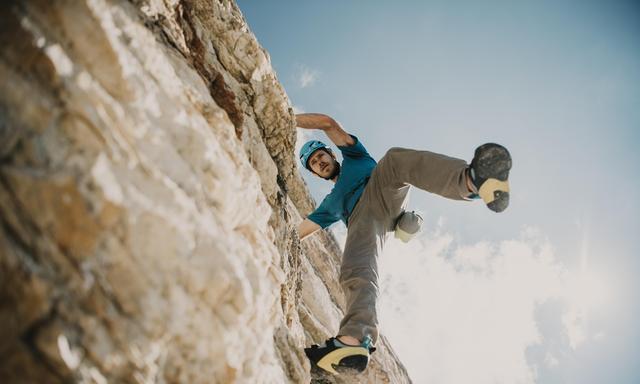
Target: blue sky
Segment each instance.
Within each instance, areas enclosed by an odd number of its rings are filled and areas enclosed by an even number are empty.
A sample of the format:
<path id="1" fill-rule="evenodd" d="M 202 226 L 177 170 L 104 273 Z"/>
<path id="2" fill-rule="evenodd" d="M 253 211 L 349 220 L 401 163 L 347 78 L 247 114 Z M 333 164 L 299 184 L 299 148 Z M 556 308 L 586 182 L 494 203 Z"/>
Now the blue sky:
<path id="1" fill-rule="evenodd" d="M 430 373 L 411 365 L 409 335 L 395 334 L 392 329 L 409 328 L 401 319 L 438 310 L 443 322 L 465 310 L 464 298 L 486 286 L 488 296 L 474 297 L 475 302 L 487 301 L 488 305 L 512 303 L 512 298 L 495 292 L 509 290 L 509 276 L 519 268 L 503 269 L 509 262 L 530 260 L 540 279 L 519 286 L 531 305 L 522 310 L 522 326 L 513 332 L 523 336 L 518 345 L 504 345 L 504 350 L 522 349 L 523 358 L 513 363 L 513 376 L 496 376 L 494 364 L 504 367 L 505 362 L 487 361 L 478 365 L 476 373 L 485 369 L 488 382 L 513 379 L 528 370 L 522 382 L 553 383 L 639 383 L 640 329 L 637 325 L 640 314 L 640 284 L 636 277 L 640 269 L 640 206 L 638 201 L 640 153 L 640 5 L 632 1 L 383 1 L 260 2 L 240 0 L 239 5 L 257 39 L 269 53 L 274 68 L 294 107 L 301 111 L 326 113 L 337 119 L 347 131 L 358 136 L 377 160 L 392 146 L 426 149 L 470 160 L 476 145 L 493 140 L 509 147 L 514 159 L 511 206 L 504 214 L 494 215 L 480 204 L 463 204 L 413 190 L 411 206 L 425 214 L 425 234 L 414 246 L 394 245 L 390 253 L 417 255 L 415 259 L 388 259 L 384 304 L 406 302 L 396 313 L 388 308 L 384 328 L 417 384 L 429 379 L 450 382 L 463 379 L 445 371 L 446 359 Z M 448 313 L 449 307 L 437 307 L 438 296 L 420 297 L 420 304 L 405 301 L 422 285 L 399 287 L 398 279 L 411 266 L 429 268 L 423 272 L 435 281 L 449 275 L 446 284 L 459 299 L 460 307 Z M 431 327 L 421 342 L 428 346 L 436 336 L 461 348 L 451 352 L 460 355 L 473 347 L 453 342 L 461 333 L 434 333 L 439 321 L 432 316 L 424 321 Z M 318 202 L 331 186 L 305 175 Z M 500 355 L 496 342 L 484 339 L 487 354 Z M 500 312 L 505 305 L 496 305 L 498 319 L 510 319 L 518 310 Z M 461 323 L 471 335 L 491 331 Z M 471 314 L 482 319 L 484 311 Z M 487 319 L 487 327 L 497 319 Z"/>

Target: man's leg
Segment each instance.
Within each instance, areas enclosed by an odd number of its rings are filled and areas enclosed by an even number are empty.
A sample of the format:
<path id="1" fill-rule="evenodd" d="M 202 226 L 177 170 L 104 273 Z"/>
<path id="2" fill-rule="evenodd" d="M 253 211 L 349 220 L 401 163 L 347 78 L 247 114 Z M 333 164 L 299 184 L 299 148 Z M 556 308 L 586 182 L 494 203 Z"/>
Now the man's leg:
<path id="1" fill-rule="evenodd" d="M 377 258 L 382 252 L 388 233 L 393 231 L 397 220 L 403 211 L 411 185 L 450 199 L 463 200 L 472 194 L 474 185 L 470 181 L 468 172 L 469 164 L 463 160 L 431 152 L 400 148 L 391 148 L 380 161 L 374 170 L 368 184 L 349 221 L 348 235 L 343 256 L 340 279 L 347 302 L 347 309 L 341 322 L 339 335 L 350 336 L 360 341 L 368 334 L 375 342 L 378 336 L 377 321 L 378 275 Z"/>
<path id="2" fill-rule="evenodd" d="M 382 183 L 381 170 L 376 166 L 366 188 L 349 220 L 348 233 L 342 260 L 340 280 L 347 304 L 345 315 L 341 322 L 339 335 L 350 336 L 361 341 L 368 335 L 375 344 L 378 337 L 377 300 L 379 295 L 378 276 L 378 257 L 382 252 L 389 233 L 393 231 L 396 220 L 402 213 L 408 199 L 410 185 L 397 183 L 392 187 Z"/>
<path id="3" fill-rule="evenodd" d="M 374 343 L 378 337 L 377 299 L 379 294 L 378 277 L 378 257 L 382 252 L 387 235 L 385 226 L 365 211 L 356 221 L 352 221 L 349 226 L 347 238 L 345 245 L 340 273 L 340 281 L 346 302 L 346 312 L 340 324 L 339 336 L 350 336 L 361 342 L 368 334 Z M 345 342 L 354 341 L 346 338 L 340 338 Z"/>
<path id="4" fill-rule="evenodd" d="M 385 184 L 395 186 L 399 184 L 406 183 L 450 199 L 462 200 L 467 198 L 472 192 L 478 194 L 486 204 L 488 208 L 496 212 L 501 212 L 507 208 L 509 203 L 509 187 L 508 178 L 512 163 L 511 156 L 506 148 L 494 143 L 488 143 L 478 147 L 474 154 L 474 158 L 470 166 L 463 160 L 427 151 L 423 151 L 401 148 L 391 148 L 380 161 L 376 169 L 380 168 L 382 178 Z"/>
<path id="5" fill-rule="evenodd" d="M 449 198 L 461 200 L 470 194 L 467 182 L 467 171 L 468 165 L 465 161 L 426 151 L 417 151 L 409 149 L 393 148 L 383 157 L 374 170 L 362 196 L 349 220 L 348 234 L 343 255 L 340 279 L 347 305 L 345 315 L 340 325 L 339 336 L 349 336 L 361 342 L 368 334 L 375 342 L 378 336 L 377 301 L 379 292 L 378 281 L 378 257 L 382 251 L 389 232 L 393 231 L 397 218 L 402 214 L 411 185 Z M 354 340 L 350 338 L 341 338 L 345 341 Z"/>
<path id="6" fill-rule="evenodd" d="M 463 200 L 471 194 L 468 183 L 468 174 L 467 170 L 469 166 L 465 160 L 455 158 L 432 152 L 401 148 L 391 148 L 380 161 L 376 169 L 379 169 L 381 183 L 390 187 L 398 187 L 405 184 L 410 184 L 421 189 L 450 199 Z"/>
<path id="7" fill-rule="evenodd" d="M 314 365 L 335 374 L 344 369 L 366 370 L 370 354 L 376 349 L 372 345 L 377 341 L 378 335 L 377 300 L 379 294 L 378 279 L 378 257 L 381 253 L 388 233 L 387 229 L 388 225 L 383 219 L 384 215 L 380 214 L 380 201 L 371 185 L 375 185 L 375 170 L 349 220 L 347 236 L 340 273 L 340 281 L 346 301 L 346 308 L 337 338 L 330 338 L 322 345 L 315 345 L 305 349 L 305 352 Z"/>

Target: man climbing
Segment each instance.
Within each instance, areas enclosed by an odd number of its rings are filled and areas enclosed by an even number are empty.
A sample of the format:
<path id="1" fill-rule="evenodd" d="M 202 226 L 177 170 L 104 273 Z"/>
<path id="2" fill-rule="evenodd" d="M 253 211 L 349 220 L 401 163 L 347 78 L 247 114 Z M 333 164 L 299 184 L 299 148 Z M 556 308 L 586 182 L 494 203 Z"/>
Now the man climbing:
<path id="1" fill-rule="evenodd" d="M 299 224 L 298 232 L 301 239 L 342 219 L 348 228 L 340 272 L 340 283 L 346 299 L 346 310 L 337 336 L 329 339 L 323 344 L 306 348 L 305 352 L 313 364 L 334 374 L 346 368 L 364 371 L 378 337 L 377 301 L 378 295 L 378 256 L 382 251 L 389 233 L 393 232 L 406 215 L 405 210 L 410 185 L 455 200 L 472 200 L 480 197 L 492 211 L 500 212 L 507 208 L 509 201 L 508 173 L 511 167 L 511 157 L 505 147 L 490 142 L 477 148 L 470 165 L 463 160 L 431 152 L 401 148 L 391 148 L 378 163 L 371 157 L 358 138 L 345 132 L 335 120 L 323 114 L 296 114 L 297 127 L 323 130 L 343 155 L 342 165 L 328 146 L 316 139 L 305 143 L 300 152 L 301 165 L 321 178 L 332 181 L 335 185 L 316 210 Z"/>

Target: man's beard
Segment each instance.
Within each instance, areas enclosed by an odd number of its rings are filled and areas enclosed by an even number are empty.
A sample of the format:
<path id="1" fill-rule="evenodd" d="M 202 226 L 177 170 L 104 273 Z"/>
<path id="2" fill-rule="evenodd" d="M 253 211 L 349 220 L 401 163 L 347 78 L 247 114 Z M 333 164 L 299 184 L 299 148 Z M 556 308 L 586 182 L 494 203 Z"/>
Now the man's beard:
<path id="1" fill-rule="evenodd" d="M 331 180 L 335 177 L 340 173 L 341 167 L 340 163 L 338 161 L 334 160 L 334 169 L 332 173 L 328 176 L 326 177 L 322 177 L 326 180 Z"/>

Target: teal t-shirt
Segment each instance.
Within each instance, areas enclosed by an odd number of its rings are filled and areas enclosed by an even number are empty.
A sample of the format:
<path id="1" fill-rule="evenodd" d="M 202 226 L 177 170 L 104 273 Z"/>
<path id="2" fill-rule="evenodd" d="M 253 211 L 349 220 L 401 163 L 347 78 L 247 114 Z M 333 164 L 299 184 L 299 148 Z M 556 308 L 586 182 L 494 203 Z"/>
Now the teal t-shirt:
<path id="1" fill-rule="evenodd" d="M 308 219 L 325 228 L 341 219 L 347 225 L 348 219 L 360 197 L 368 181 L 371 174 L 377 163 L 369 154 L 356 136 L 350 135 L 356 142 L 350 146 L 337 146 L 343 157 L 339 177 L 332 190 L 323 200 L 316 210 L 309 215 Z"/>

